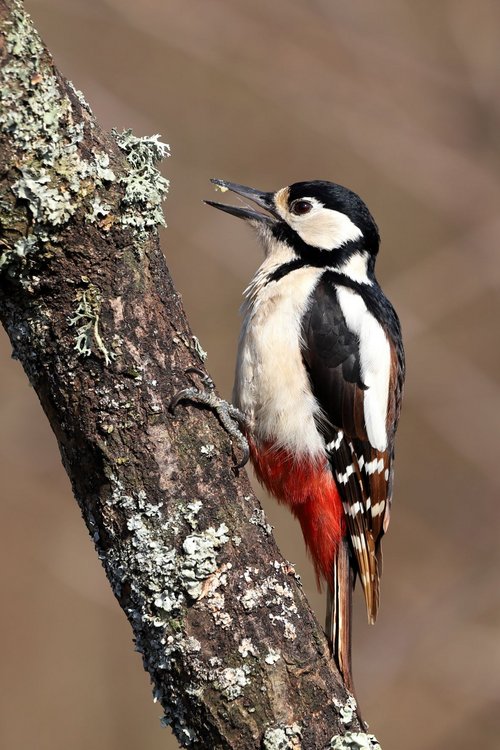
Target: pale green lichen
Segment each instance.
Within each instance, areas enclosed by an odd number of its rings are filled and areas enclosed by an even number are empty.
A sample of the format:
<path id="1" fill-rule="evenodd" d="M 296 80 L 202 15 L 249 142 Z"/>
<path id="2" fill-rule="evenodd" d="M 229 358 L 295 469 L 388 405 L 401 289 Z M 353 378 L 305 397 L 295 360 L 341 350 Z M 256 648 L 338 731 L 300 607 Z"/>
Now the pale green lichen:
<path id="1" fill-rule="evenodd" d="M 197 516 L 202 507 L 201 501 L 197 500 L 186 505 L 182 513 L 184 519 L 192 529 L 196 529 L 198 525 L 198 521 Z"/>
<path id="2" fill-rule="evenodd" d="M 91 115 L 93 115 L 93 112 L 82 91 L 76 88 L 72 81 L 68 80 L 67 82 L 69 86 L 75 95 L 78 99 L 82 107 Z"/>
<path id="3" fill-rule="evenodd" d="M 17 148 L 29 154 L 30 160 L 36 159 L 42 164 L 51 165 L 60 155 L 61 144 L 68 145 L 68 135 L 61 126 L 62 122 L 68 121 L 71 110 L 71 104 L 68 98 L 62 97 L 55 78 L 52 74 L 42 75 L 40 71 L 44 69 L 44 49 L 41 41 L 33 26 L 29 15 L 25 13 L 21 2 L 14 2 L 4 29 L 6 50 L 9 57 L 3 67 L 1 87 L 2 99 L 2 107 L 0 111 L 0 122 L 5 130 L 14 136 Z"/>
<path id="4" fill-rule="evenodd" d="M 189 336 L 184 333 L 178 331 L 176 336 L 172 340 L 176 345 L 181 343 L 198 357 L 201 363 L 204 363 L 208 355 L 207 352 L 203 349 L 199 340 L 196 336 L 193 335 Z"/>
<path id="5" fill-rule="evenodd" d="M 95 196 L 91 203 L 89 212 L 88 212 L 86 217 L 88 222 L 92 224 L 102 222 L 102 219 L 108 216 L 112 209 L 111 205 L 102 201 L 102 200 L 99 196 Z"/>
<path id="6" fill-rule="evenodd" d="M 229 613 L 225 610 L 225 596 L 219 589 L 226 586 L 228 578 L 227 573 L 232 567 L 231 563 L 224 563 L 202 583 L 200 596 L 197 599 L 205 599 L 205 607 L 212 615 L 215 624 L 223 629 L 227 629 L 232 625 L 233 619 Z"/>
<path id="7" fill-rule="evenodd" d="M 85 219 L 91 223 L 102 220 L 111 211 L 111 206 L 103 202 L 95 190 L 114 181 L 115 176 L 109 165 L 109 156 L 104 153 L 96 153 L 91 156 L 89 161 L 82 159 L 74 145 L 62 147 L 60 153 L 48 167 L 33 164 L 21 169 L 21 177 L 12 185 L 12 190 L 16 197 L 27 202 L 28 208 L 34 221 L 32 230 L 43 242 L 54 238 L 53 229 L 63 227 L 84 204 L 90 195 L 90 207 L 86 209 Z M 82 128 L 80 124 L 73 127 L 75 133 Z"/>
<path id="8" fill-rule="evenodd" d="M 272 624 L 282 626 L 284 637 L 289 640 L 296 640 L 296 629 L 292 619 L 299 616 L 292 589 L 288 584 L 281 581 L 273 575 L 268 576 L 254 585 L 253 576 L 259 575 L 259 570 L 254 568 L 247 568 L 242 575 L 245 585 L 241 599 L 241 603 L 245 610 L 250 611 L 265 604 L 269 611 L 268 615 Z M 279 611 L 271 611 L 272 607 Z"/>
<path id="9" fill-rule="evenodd" d="M 51 68 L 42 43 L 21 3 L 14 1 L 9 18 L 3 25 L 7 58 L 1 70 L 0 91 L 2 106 L 0 110 L 0 127 L 9 136 L 16 152 L 15 166 L 20 175 L 12 185 L 12 192 L 16 198 L 26 204 L 32 220 L 30 231 L 33 240 L 19 251 L 19 241 L 8 236 L 1 247 L 0 266 L 8 266 L 12 261 L 21 259 L 24 265 L 46 242 L 58 238 L 53 229 L 61 229 L 95 191 L 112 183 L 116 179 L 107 154 L 97 151 L 83 155 L 80 146 L 84 136 L 84 123 L 79 121 L 69 97 L 63 93 Z M 1 219 L 4 227 L 14 228 L 19 209 L 5 199 L 2 203 Z M 90 209 L 89 218 L 95 217 L 95 209 Z M 90 119 L 87 126 L 94 125 Z"/>
<path id="10" fill-rule="evenodd" d="M 81 148 L 86 130 L 95 127 L 89 116 L 82 118 L 74 97 L 65 93 L 52 69 L 42 43 L 21 3 L 14 1 L 8 21 L 3 24 L 6 58 L 1 70 L 0 93 L 2 104 L 0 111 L 0 127 L 7 134 L 16 154 L 15 166 L 18 176 L 12 184 L 11 192 L 0 196 L 0 222 L 7 231 L 0 247 L 0 267 L 8 268 L 11 274 L 14 261 L 22 268 L 39 255 L 46 243 L 58 243 L 60 231 L 79 210 L 86 221 L 108 231 L 115 222 L 111 205 L 103 197 L 117 178 L 106 153 Z M 121 177 L 119 183 L 123 190 L 118 220 L 124 226 L 132 228 L 140 240 L 148 229 L 164 223 L 161 205 L 169 184 L 154 165 L 168 154 L 168 147 L 159 141 L 159 135 L 137 139 L 129 130 L 115 136 L 130 165 L 128 173 Z M 26 208 L 30 216 L 30 234 L 36 239 L 23 246 L 19 246 L 19 231 L 26 222 Z M 90 114 L 90 109 L 82 94 L 69 85 L 81 105 Z"/>
<path id="11" fill-rule="evenodd" d="M 227 529 L 223 524 L 192 533 L 191 526 L 202 505 L 196 501 L 185 504 L 179 503 L 175 512 L 166 516 L 162 511 L 161 504 L 150 503 L 145 492 L 127 492 L 120 478 L 112 473 L 110 477 L 111 490 L 106 499 L 111 511 L 117 505 L 127 512 L 129 536 L 121 541 L 120 546 L 109 549 L 104 561 L 117 596 L 121 596 L 125 587 L 128 604 L 127 614 L 134 626 L 138 650 L 144 654 L 145 666 L 152 674 L 162 672 L 155 695 L 165 710 L 164 725 L 171 725 L 182 744 L 188 746 L 198 738 L 190 722 L 190 708 L 200 697 L 207 686 L 218 689 L 226 700 L 234 700 L 243 689 L 247 674 L 229 671 L 216 660 L 208 665 L 198 655 L 202 646 L 195 638 L 186 636 L 183 630 L 183 619 L 186 608 L 201 592 L 203 581 L 217 571 L 217 551 L 228 540 Z M 192 681 L 187 685 L 180 685 L 177 678 L 176 663 L 188 655 L 192 666 Z M 177 536 L 188 533 L 178 547 L 166 548 L 164 538 L 166 528 Z M 113 535 L 112 525 L 106 532 Z"/>
<path id="12" fill-rule="evenodd" d="M 230 539 L 227 535 L 228 528 L 225 524 L 221 524 L 218 529 L 210 527 L 203 532 L 190 534 L 184 541 L 182 547 L 184 555 L 180 568 L 180 574 L 182 578 L 184 588 L 192 599 L 201 598 L 203 582 L 217 570 L 217 550 Z"/>
<path id="13" fill-rule="evenodd" d="M 116 357 L 115 353 L 108 350 L 104 343 L 100 333 L 99 324 L 99 318 L 101 306 L 101 300 L 100 293 L 96 286 L 90 283 L 86 289 L 78 291 L 76 297 L 77 306 L 73 315 L 68 318 L 68 325 L 71 327 L 76 327 L 76 333 L 74 349 L 82 356 L 90 356 L 94 344 L 104 357 L 105 366 L 109 366 Z"/>
<path id="14" fill-rule="evenodd" d="M 271 648 L 266 656 L 264 660 L 268 665 L 273 665 L 278 661 L 281 659 L 281 655 L 279 651 L 276 650 Z"/>
<path id="15" fill-rule="evenodd" d="M 331 750 L 382 750 L 380 745 L 374 735 L 361 732 L 347 732 L 344 736 L 337 735 L 332 738 L 330 742 L 330 746 Z"/>
<path id="16" fill-rule="evenodd" d="M 213 458 L 215 455 L 215 445 L 210 443 L 203 445 L 200 448 L 200 453 L 205 457 L 209 459 Z"/>
<path id="17" fill-rule="evenodd" d="M 120 184 L 124 185 L 125 191 L 122 201 L 121 225 L 132 227 L 138 235 L 142 235 L 149 228 L 165 224 L 162 208 L 162 204 L 168 191 L 169 183 L 161 174 L 155 165 L 169 154 L 169 145 L 161 142 L 159 134 L 147 137 L 136 137 L 130 129 L 120 132 L 112 131 L 118 145 L 125 154 L 131 168 L 128 173 L 120 179 Z"/>
<path id="18" fill-rule="evenodd" d="M 16 197 L 27 202 L 30 213 L 34 220 L 34 230 L 44 241 L 50 237 L 50 227 L 59 227 L 66 224 L 91 194 L 90 206 L 86 214 L 86 220 L 92 223 L 108 214 L 111 207 L 103 202 L 95 190 L 116 180 L 114 173 L 109 165 L 109 156 L 104 153 L 94 153 L 89 160 L 83 159 L 77 151 L 77 144 L 83 136 L 83 123 L 73 125 L 73 142 L 68 145 L 61 145 L 57 154 L 52 154 L 53 158 L 48 167 L 32 162 L 21 168 L 21 176 L 11 187 Z"/>
<path id="19" fill-rule="evenodd" d="M 192 341 L 192 349 L 199 358 L 202 363 L 206 360 L 207 356 L 207 352 L 203 349 L 199 340 L 197 336 L 194 335 L 191 337 Z"/>
<path id="20" fill-rule="evenodd" d="M 7 249 L 7 252 L 0 252 L 0 268 L 9 261 L 9 258 L 16 256 L 20 258 L 25 258 L 38 247 L 38 239 L 33 235 L 29 235 L 18 240 L 12 247 Z"/>
<path id="21" fill-rule="evenodd" d="M 215 670 L 212 676 L 212 681 L 214 685 L 228 701 L 234 700 L 242 695 L 244 687 L 249 684 L 248 676 L 250 669 L 246 664 L 242 667 L 230 668 L 223 668 Z"/>
<path id="22" fill-rule="evenodd" d="M 66 223 L 76 210 L 77 206 L 72 202 L 69 190 L 63 187 L 55 186 L 52 176 L 47 170 L 42 168 L 37 174 L 25 170 L 21 170 L 22 177 L 11 187 L 17 198 L 23 199 L 28 202 L 31 214 L 35 222 L 49 224 L 57 226 Z"/>
<path id="23" fill-rule="evenodd" d="M 263 736 L 262 745 L 263 750 L 300 750 L 301 746 L 302 729 L 298 723 L 294 723 L 290 725 L 282 724 L 275 725 L 267 728 Z"/>
<path id="24" fill-rule="evenodd" d="M 245 658 L 251 655 L 256 658 L 259 656 L 258 650 L 249 638 L 243 638 L 240 643 L 238 647 L 238 652 Z"/>
<path id="25" fill-rule="evenodd" d="M 351 724 L 356 716 L 357 708 L 357 702 L 353 696 L 349 696 L 344 704 L 337 699 L 334 700 L 334 703 L 339 710 L 340 719 L 342 723 L 346 725 Z"/>
<path id="26" fill-rule="evenodd" d="M 264 511 L 260 508 L 255 508 L 252 513 L 252 515 L 249 520 L 251 524 L 258 526 L 264 529 L 267 535 L 271 535 L 273 527 L 268 523 Z"/>

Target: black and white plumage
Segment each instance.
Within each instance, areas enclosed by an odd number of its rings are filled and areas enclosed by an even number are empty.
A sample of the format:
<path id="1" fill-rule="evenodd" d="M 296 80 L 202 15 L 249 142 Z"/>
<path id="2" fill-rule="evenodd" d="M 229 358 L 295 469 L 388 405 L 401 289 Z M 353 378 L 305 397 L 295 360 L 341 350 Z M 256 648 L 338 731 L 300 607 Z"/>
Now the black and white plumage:
<path id="1" fill-rule="evenodd" d="M 397 315 L 375 279 L 374 266 L 379 247 L 379 231 L 365 204 L 353 191 L 327 181 L 300 182 L 270 194 L 219 180 L 213 183 L 257 204 L 268 212 L 263 214 L 247 206 L 230 206 L 210 201 L 206 202 L 247 221 L 258 231 L 266 256 L 247 290 L 235 377 L 234 403 L 247 417 L 252 461 L 259 478 L 279 500 L 288 504 L 301 523 L 305 540 L 319 576 L 328 582 L 330 603 L 330 634 L 336 658 L 350 687 L 350 599 L 354 576 L 359 576 L 365 596 L 369 621 L 374 622 L 378 608 L 381 553 L 380 544 L 389 522 L 393 480 L 394 439 L 400 411 L 405 367 L 401 332 Z"/>
<path id="2" fill-rule="evenodd" d="M 326 449 L 343 503 L 347 525 L 363 588 L 370 622 L 374 622 L 377 614 L 379 592 L 380 542 L 389 522 L 393 477 L 394 438 L 401 401 L 404 363 L 398 319 L 377 285 L 347 281 L 334 271 L 325 271 L 315 289 L 303 322 L 303 357 L 310 376 L 313 391 L 327 418 L 319 427 L 326 441 Z"/>

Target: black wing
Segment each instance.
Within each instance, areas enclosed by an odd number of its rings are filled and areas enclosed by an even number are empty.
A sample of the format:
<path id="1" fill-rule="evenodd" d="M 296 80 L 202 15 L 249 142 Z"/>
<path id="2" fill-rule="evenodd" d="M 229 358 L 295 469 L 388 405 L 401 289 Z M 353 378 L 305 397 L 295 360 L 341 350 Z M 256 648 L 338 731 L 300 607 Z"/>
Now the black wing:
<path id="1" fill-rule="evenodd" d="M 381 556 L 380 541 L 388 526 L 393 476 L 393 437 L 399 411 L 398 381 L 402 379 L 400 363 L 393 337 L 388 335 L 392 356 L 387 423 L 388 445 L 385 451 L 376 450 L 370 443 L 366 429 L 364 413 L 364 394 L 367 386 L 362 382 L 359 337 L 349 329 L 338 300 L 335 282 L 325 274 L 317 285 L 302 327 L 302 352 L 314 394 L 322 409 L 323 417 L 318 425 L 324 436 L 329 459 L 344 506 L 347 527 L 366 601 L 369 620 L 374 621 L 377 613 Z M 377 286 L 377 294 L 382 294 Z"/>

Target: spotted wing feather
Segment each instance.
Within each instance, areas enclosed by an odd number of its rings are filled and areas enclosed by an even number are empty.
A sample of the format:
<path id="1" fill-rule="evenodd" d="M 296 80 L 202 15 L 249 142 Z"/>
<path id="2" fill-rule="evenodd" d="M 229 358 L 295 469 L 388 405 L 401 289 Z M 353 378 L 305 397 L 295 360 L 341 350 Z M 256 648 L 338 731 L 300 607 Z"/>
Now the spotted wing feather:
<path id="1" fill-rule="evenodd" d="M 358 337 L 347 326 L 337 296 L 335 286 L 322 280 L 316 288 L 311 305 L 304 319 L 302 332 L 303 348 L 302 352 L 314 394 L 322 409 L 320 428 L 324 435 L 329 459 L 344 505 L 346 524 L 357 569 L 365 595 L 369 620 L 374 622 L 378 609 L 380 566 L 381 561 L 380 542 L 387 525 L 392 481 L 392 447 L 393 425 L 388 423 L 389 444 L 386 451 L 378 451 L 370 444 L 367 434 L 364 415 L 364 394 L 366 387 L 362 380 Z M 393 402 L 396 388 L 389 400 L 388 412 L 396 413 L 397 407 Z"/>

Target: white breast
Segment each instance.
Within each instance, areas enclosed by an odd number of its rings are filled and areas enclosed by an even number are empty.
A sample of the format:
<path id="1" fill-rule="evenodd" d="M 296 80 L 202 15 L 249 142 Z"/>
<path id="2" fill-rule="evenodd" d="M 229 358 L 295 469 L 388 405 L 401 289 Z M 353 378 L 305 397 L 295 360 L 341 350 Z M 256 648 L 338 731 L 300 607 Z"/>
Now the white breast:
<path id="1" fill-rule="evenodd" d="M 301 321 L 322 271 L 317 268 L 299 268 L 277 281 L 264 284 L 270 268 L 280 265 L 283 259 L 274 257 L 266 259 L 248 290 L 249 297 L 244 306 L 245 317 L 240 336 L 233 401 L 249 418 L 255 437 L 264 440 L 273 440 L 281 447 L 289 449 L 295 453 L 316 454 L 324 449 L 324 440 L 316 429 L 315 416 L 320 414 L 320 408 L 312 393 L 300 351 L 300 339 Z"/>
<path id="2" fill-rule="evenodd" d="M 359 339 L 361 378 L 367 388 L 364 392 L 364 413 L 366 429 L 369 441 L 374 448 L 383 452 L 387 447 L 387 435 L 386 424 L 388 403 L 391 357 L 389 341 L 382 327 L 375 318 L 367 309 L 366 305 L 361 296 L 349 288 L 338 286 L 337 291 L 338 300 L 348 327 Z"/>

